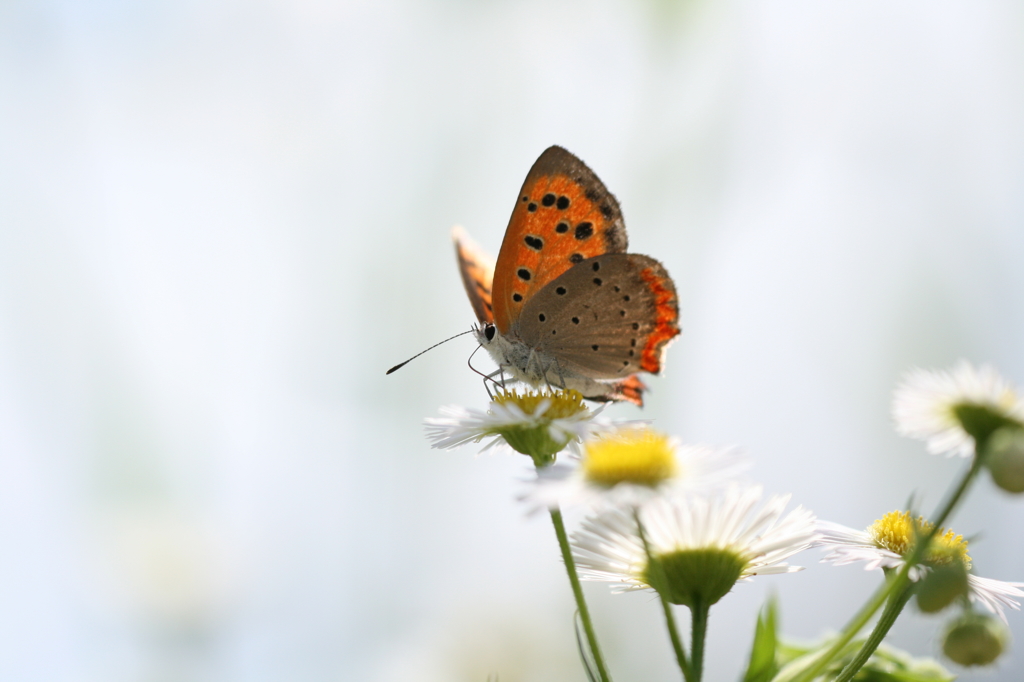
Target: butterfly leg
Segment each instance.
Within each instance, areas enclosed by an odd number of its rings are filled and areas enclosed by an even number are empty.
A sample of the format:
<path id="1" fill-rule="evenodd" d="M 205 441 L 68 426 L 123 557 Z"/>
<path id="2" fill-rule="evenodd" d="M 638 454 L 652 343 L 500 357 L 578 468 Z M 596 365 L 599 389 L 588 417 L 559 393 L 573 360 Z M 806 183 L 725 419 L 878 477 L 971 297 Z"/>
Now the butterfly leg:
<path id="1" fill-rule="evenodd" d="M 504 377 L 502 367 L 489 374 L 485 374 L 472 365 L 472 359 L 475 354 L 482 346 L 478 346 L 468 358 L 467 364 L 472 371 L 482 377 L 484 386 L 491 401 L 494 397 L 490 387 L 489 382 L 498 387 L 504 388 Z M 494 378 L 499 375 L 501 375 L 500 381 Z"/>
<path id="2" fill-rule="evenodd" d="M 491 390 L 490 384 L 493 384 L 497 388 L 504 390 L 504 381 L 503 372 L 500 368 L 489 374 L 483 376 L 484 385 L 489 397 L 493 402 L 494 396 Z M 502 375 L 500 379 L 495 379 L 497 375 Z"/>
<path id="3" fill-rule="evenodd" d="M 550 391 L 554 392 L 556 386 L 553 386 L 551 380 L 552 379 L 551 374 L 552 368 L 557 375 L 558 379 L 557 388 L 563 390 L 567 389 L 567 383 L 560 363 L 557 357 L 551 359 L 552 360 L 545 369 L 544 372 L 545 383 Z"/>
<path id="4" fill-rule="evenodd" d="M 564 390 L 566 387 L 566 382 L 559 362 L 556 357 L 554 360 L 555 369 L 557 370 L 561 384 L 561 388 Z"/>
<path id="5" fill-rule="evenodd" d="M 557 358 L 553 358 L 551 363 L 548 364 L 547 367 L 542 367 L 540 357 L 531 351 L 530 361 L 536 361 L 538 369 L 548 390 L 553 392 L 555 388 L 552 384 L 549 377 L 553 366 L 558 375 L 559 383 L 558 388 L 566 389 L 566 382 L 560 364 Z"/>
<path id="6" fill-rule="evenodd" d="M 547 373 L 548 368 L 542 366 L 539 355 L 532 348 L 527 359 L 525 373 L 528 377 L 532 374 L 540 377 L 532 385 L 538 385 L 542 382 L 549 390 L 553 390 L 548 378 Z M 531 372 L 535 367 L 536 373 Z"/>

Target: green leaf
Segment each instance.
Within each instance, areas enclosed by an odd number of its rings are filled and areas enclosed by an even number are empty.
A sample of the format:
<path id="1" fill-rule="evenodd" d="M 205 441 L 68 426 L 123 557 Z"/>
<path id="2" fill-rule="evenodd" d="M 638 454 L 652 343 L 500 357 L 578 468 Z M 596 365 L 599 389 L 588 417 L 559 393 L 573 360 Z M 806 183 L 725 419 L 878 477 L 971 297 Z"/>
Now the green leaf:
<path id="1" fill-rule="evenodd" d="M 931 658 L 915 658 L 904 652 L 882 644 L 854 677 L 854 682 L 952 682 L 956 677 Z M 835 637 L 829 637 L 814 646 L 799 646 L 786 643 L 779 643 L 779 661 L 782 667 L 773 682 L 787 682 L 814 663 L 830 646 Z M 864 640 L 856 639 L 847 644 L 837 657 L 833 659 L 816 680 L 832 680 L 859 650 Z"/>
<path id="2" fill-rule="evenodd" d="M 777 631 L 777 600 L 772 596 L 762 610 L 758 617 L 748 666 L 742 682 L 770 682 L 777 672 L 779 667 L 776 658 L 778 644 Z"/>

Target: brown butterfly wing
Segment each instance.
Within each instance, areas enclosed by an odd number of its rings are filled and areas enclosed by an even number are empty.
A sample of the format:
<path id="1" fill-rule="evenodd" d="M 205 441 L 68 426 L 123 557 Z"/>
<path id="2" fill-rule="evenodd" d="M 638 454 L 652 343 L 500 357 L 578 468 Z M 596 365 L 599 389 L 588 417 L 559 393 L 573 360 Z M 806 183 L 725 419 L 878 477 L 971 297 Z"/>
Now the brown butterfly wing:
<path id="1" fill-rule="evenodd" d="M 624 253 L 627 247 L 627 235 L 618 202 L 593 172 L 579 159 L 561 147 L 551 146 L 539 157 L 528 174 L 514 208 L 499 254 L 493 280 L 493 308 L 495 325 L 505 335 L 521 314 L 526 303 L 549 283 L 583 260 L 607 253 Z"/>
<path id="2" fill-rule="evenodd" d="M 456 226 L 452 232 L 461 277 L 472 307 L 480 324 L 493 323 L 493 318 L 491 290 L 494 268 L 493 259 L 482 250 L 465 232 L 461 227 Z"/>
<path id="3" fill-rule="evenodd" d="M 605 254 L 582 261 L 548 284 L 524 305 L 519 323 L 520 336 L 526 345 L 554 356 L 568 368 L 595 379 L 621 379 L 640 371 L 656 374 L 661 370 L 665 347 L 680 331 L 678 325 L 678 304 L 674 284 L 661 264 L 650 257 L 634 254 Z"/>

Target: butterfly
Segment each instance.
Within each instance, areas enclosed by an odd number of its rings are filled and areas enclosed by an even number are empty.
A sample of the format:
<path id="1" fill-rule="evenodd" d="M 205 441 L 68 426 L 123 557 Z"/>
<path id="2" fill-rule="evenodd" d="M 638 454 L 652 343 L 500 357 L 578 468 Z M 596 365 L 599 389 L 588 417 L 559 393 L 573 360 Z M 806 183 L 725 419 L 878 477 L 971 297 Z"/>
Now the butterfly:
<path id="1" fill-rule="evenodd" d="M 499 366 L 499 372 L 533 386 L 547 385 L 577 390 L 587 399 L 603 401 L 628 401 L 642 406 L 645 387 L 636 373 L 659 374 L 669 342 L 680 333 L 675 285 L 660 262 L 647 256 L 627 253 L 627 235 L 618 202 L 590 168 L 574 155 L 557 145 L 545 150 L 531 168 L 517 199 L 495 264 L 458 226 L 453 232 L 460 274 L 477 319 L 476 337 Z"/>

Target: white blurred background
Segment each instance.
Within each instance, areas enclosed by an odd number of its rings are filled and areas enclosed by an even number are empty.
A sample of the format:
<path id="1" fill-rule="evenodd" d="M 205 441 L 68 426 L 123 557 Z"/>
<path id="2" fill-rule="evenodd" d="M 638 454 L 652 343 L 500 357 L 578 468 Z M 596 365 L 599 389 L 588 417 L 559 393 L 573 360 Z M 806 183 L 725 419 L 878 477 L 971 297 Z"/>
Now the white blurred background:
<path id="1" fill-rule="evenodd" d="M 680 290 L 683 331 L 642 415 L 689 441 L 742 445 L 756 461 L 753 477 L 831 520 L 862 528 L 915 495 L 930 510 L 964 463 L 928 456 L 920 444 L 895 436 L 889 418 L 890 391 L 907 367 L 989 362 L 1024 385 L 1024 8 L 1014 2 L 473 2 L 466 0 L 355 2 L 10 2 L 0 3 L 0 678 L 5 680 L 136 681 L 384 680 L 542 682 L 584 679 L 575 651 L 571 597 L 548 520 L 528 517 L 514 499 L 529 471 L 525 458 L 429 450 L 420 422 L 444 403 L 483 407 L 486 395 L 465 362 L 474 345 L 468 337 L 447 344 L 387 378 L 384 369 L 471 323 L 447 233 L 456 222 L 496 252 L 523 177 L 544 147 L 561 143 L 592 166 L 621 201 L 634 250 L 663 260 Z M 808 640 L 842 624 L 877 584 L 880 575 L 819 565 L 817 553 L 797 557 L 809 570 L 741 585 L 711 613 L 708 680 L 735 680 L 745 658 L 755 612 L 769 593 L 780 594 L 785 633 Z M 647 595 L 617 595 L 594 583 L 586 587 L 616 680 L 677 679 L 657 607 Z M 1024 502 L 999 494 L 986 478 L 952 522 L 969 537 L 978 575 L 1024 581 Z M 942 618 L 908 614 L 895 628 L 892 642 L 918 655 L 937 655 Z M 1019 651 L 972 679 L 1019 680 L 1024 670 Z M 1024 639 L 1024 614 L 1009 614 L 1018 641 Z M 635 418 L 635 409 L 616 405 L 607 414 Z"/>

